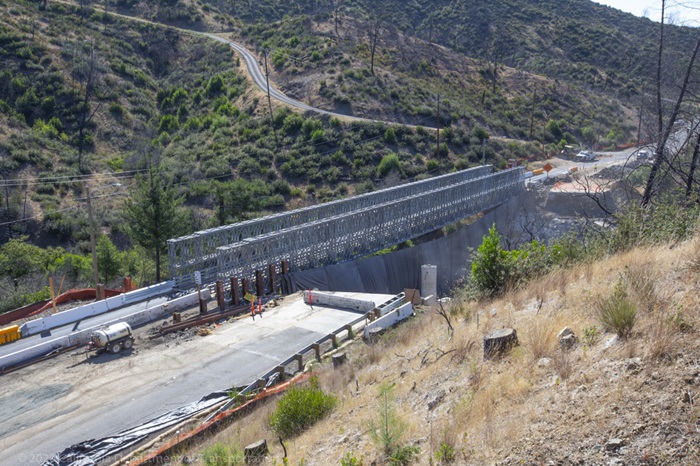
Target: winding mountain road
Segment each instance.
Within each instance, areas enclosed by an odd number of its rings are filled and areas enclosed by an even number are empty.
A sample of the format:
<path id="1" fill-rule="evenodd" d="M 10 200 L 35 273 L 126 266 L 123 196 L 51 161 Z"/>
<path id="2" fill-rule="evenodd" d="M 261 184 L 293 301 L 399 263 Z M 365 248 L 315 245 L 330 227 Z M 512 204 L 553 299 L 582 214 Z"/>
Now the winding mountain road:
<path id="1" fill-rule="evenodd" d="M 247 67 L 249 75 L 253 81 L 263 92 L 267 93 L 267 84 L 265 76 L 259 65 L 258 59 L 246 48 L 242 45 L 229 39 L 214 34 L 206 33 L 197 33 L 199 34 L 230 46 L 242 57 Z M 270 83 L 270 97 L 275 99 L 287 105 L 304 110 L 355 121 L 375 122 L 376 120 L 337 113 L 310 106 L 300 101 L 291 98 L 282 93 L 271 81 Z"/>

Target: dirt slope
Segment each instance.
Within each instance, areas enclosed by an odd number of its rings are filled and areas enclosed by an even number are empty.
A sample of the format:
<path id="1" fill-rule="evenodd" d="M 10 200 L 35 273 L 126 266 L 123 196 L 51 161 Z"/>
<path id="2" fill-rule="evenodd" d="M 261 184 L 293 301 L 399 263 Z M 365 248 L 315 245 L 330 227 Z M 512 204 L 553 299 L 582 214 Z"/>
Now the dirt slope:
<path id="1" fill-rule="evenodd" d="M 391 331 L 378 343 L 371 346 L 359 341 L 345 349 L 351 362 L 334 371 L 327 362 L 317 369 L 323 386 L 337 395 L 341 403 L 333 414 L 300 436 L 287 441 L 289 464 L 323 465 L 338 464 L 347 453 L 366 464 L 386 464 L 378 446 L 371 440 L 367 424 L 379 415 L 378 387 L 383 383 L 394 384 L 395 409 L 409 425 L 401 445 L 417 445 L 422 449 L 412 464 L 439 464 L 436 452 L 454 447 L 454 464 L 628 464 L 700 464 L 699 413 L 695 398 L 700 390 L 700 344 L 697 338 L 699 319 L 700 239 L 683 244 L 636 251 L 566 271 L 557 272 L 522 291 L 514 292 L 495 302 L 466 303 L 456 298 L 449 304 L 454 334 L 450 339 L 445 322 L 433 309 L 423 308 L 415 319 Z M 283 454 L 276 435 L 267 428 L 267 419 L 274 406 L 274 401 L 196 448 L 183 454 L 196 464 L 204 464 L 203 455 L 216 441 L 240 447 L 266 437 L 272 451 L 263 464 L 281 464 Z M 632 335 L 626 341 L 603 331 L 594 309 L 599 296 L 609 296 L 615 283 L 622 279 L 639 312 Z M 518 331 L 520 346 L 500 360 L 483 362 L 482 339 L 489 331 L 510 326 Z M 578 337 L 578 344 L 571 350 L 560 350 L 556 334 L 568 325 Z"/>

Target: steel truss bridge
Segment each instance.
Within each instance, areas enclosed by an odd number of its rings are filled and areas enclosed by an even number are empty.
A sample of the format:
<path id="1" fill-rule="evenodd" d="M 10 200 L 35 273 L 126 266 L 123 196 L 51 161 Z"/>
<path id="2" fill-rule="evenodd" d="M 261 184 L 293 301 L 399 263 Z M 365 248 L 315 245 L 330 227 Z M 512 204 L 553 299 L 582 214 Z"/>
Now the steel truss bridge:
<path id="1" fill-rule="evenodd" d="M 316 268 L 357 258 L 430 232 L 500 204 L 518 194 L 524 188 L 522 167 L 492 174 L 492 166 L 482 166 L 344 199 L 198 232 L 168 241 L 169 269 L 178 289 L 190 289 L 194 287 L 194 272 L 199 270 L 206 285 L 233 276 L 240 278 L 251 277 L 258 271 L 267 271 L 268 265 L 288 260 L 294 270 Z"/>

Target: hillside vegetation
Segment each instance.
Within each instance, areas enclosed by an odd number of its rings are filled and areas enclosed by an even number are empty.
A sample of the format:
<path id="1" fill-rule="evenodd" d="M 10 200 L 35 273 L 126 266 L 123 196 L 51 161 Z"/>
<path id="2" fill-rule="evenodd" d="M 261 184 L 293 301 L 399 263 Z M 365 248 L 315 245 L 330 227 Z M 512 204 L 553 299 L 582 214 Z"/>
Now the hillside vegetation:
<path id="1" fill-rule="evenodd" d="M 587 2 L 532 4 L 515 0 L 491 1 L 469 10 L 465 2 L 261 1 L 204 2 L 119 0 L 100 3 L 82 2 L 0 0 L 0 203 L 0 244 L 13 240 L 41 246 L 49 258 L 19 272 L 9 269 L 0 280 L 8 293 L 18 292 L 10 285 L 15 278 L 35 293 L 51 274 L 68 273 L 70 286 L 89 283 L 89 222 L 85 202 L 90 188 L 97 234 L 118 273 L 138 273 L 140 284 L 155 280 L 154 252 L 134 240 L 132 220 L 124 209 L 124 197 L 148 182 L 147 170 L 152 167 L 186 214 L 172 234 L 183 234 L 263 214 L 330 200 L 485 162 L 504 169 L 509 159 L 533 159 L 557 152 L 565 144 L 608 146 L 637 139 L 638 113 L 645 90 L 654 41 L 654 24 Z M 298 112 L 273 102 L 270 114 L 265 95 L 250 82 L 239 57 L 230 48 L 191 31 L 214 31 L 266 54 L 271 76 L 285 93 L 321 108 L 382 121 L 362 123 Z M 687 28 L 670 28 L 667 38 L 675 58 L 683 57 L 690 42 Z M 15 248 L 0 250 L 8 264 L 18 259 Z M 434 126 L 442 127 L 440 147 L 436 147 Z M 125 258 L 132 253 L 143 259 L 138 266 Z"/>

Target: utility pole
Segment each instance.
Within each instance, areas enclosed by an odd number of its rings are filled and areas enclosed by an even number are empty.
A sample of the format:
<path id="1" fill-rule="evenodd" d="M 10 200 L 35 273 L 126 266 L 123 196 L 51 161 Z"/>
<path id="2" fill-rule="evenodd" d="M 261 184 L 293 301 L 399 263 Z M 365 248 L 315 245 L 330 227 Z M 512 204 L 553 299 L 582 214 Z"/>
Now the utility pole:
<path id="1" fill-rule="evenodd" d="M 438 93 L 437 100 L 437 145 L 436 158 L 439 162 L 440 154 L 440 96 Z"/>
<path id="2" fill-rule="evenodd" d="M 530 125 L 529 138 L 531 141 L 533 137 L 534 117 L 535 107 L 537 96 L 537 91 L 536 87 L 533 91 L 533 98 L 531 112 Z"/>
<path id="3" fill-rule="evenodd" d="M 23 215 L 23 219 L 27 219 L 26 218 L 27 198 L 28 184 L 25 184 L 24 200 Z"/>
<path id="4" fill-rule="evenodd" d="M 5 196 L 6 210 L 9 214 L 10 207 L 9 202 L 9 180 L 5 180 L 3 179 L 5 182 Z"/>
<path id="5" fill-rule="evenodd" d="M 482 139 L 482 165 L 485 165 L 486 151 L 486 138 Z"/>
<path id="6" fill-rule="evenodd" d="M 92 256 L 93 270 L 95 284 L 96 290 L 99 283 L 98 265 L 97 264 L 96 249 L 95 228 L 92 211 L 90 192 L 89 187 L 86 187 L 87 195 L 87 203 L 88 215 L 90 227 L 90 239 Z"/>
<path id="7" fill-rule="evenodd" d="M 275 130 L 274 125 L 273 111 L 272 111 L 270 91 L 268 66 L 267 57 L 269 50 L 267 49 L 263 49 L 265 72 L 267 92 L 268 103 L 270 116 L 270 122 L 274 137 L 275 141 L 275 145 L 277 146 L 277 139 Z"/>
<path id="8" fill-rule="evenodd" d="M 640 104 L 639 115 L 638 123 L 637 142 L 637 146 L 640 144 L 641 136 L 642 116 L 643 114 L 644 99 L 643 94 L 642 92 L 642 96 Z"/>

